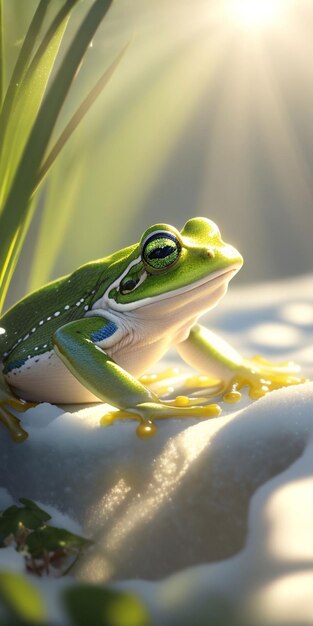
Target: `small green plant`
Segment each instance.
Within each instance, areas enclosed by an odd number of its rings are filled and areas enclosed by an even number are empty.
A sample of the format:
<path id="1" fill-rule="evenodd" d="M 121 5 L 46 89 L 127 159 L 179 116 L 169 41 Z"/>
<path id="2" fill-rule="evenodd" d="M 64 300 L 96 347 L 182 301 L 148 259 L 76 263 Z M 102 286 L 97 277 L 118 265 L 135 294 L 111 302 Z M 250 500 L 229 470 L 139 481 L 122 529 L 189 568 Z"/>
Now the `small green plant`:
<path id="1" fill-rule="evenodd" d="M 12 505 L 0 514 L 0 550 L 12 546 L 24 557 L 27 572 L 38 576 L 49 575 L 65 575 L 84 549 L 94 543 L 89 540 L 63 529 L 49 525 L 50 515 L 31 500 L 24 498 L 18 500 L 23 506 Z M 131 594 L 107 589 L 99 586 L 86 584 L 75 584 L 60 590 L 59 601 L 73 626 L 145 626 L 151 626 L 150 619 L 146 610 L 138 599 Z M 46 624 L 47 614 L 45 603 L 38 589 L 32 585 L 30 578 L 19 573 L 0 571 L 0 619 L 3 626 L 31 626 L 31 624 Z M 4 610 L 4 622 L 1 618 L 1 610 Z"/>
<path id="2" fill-rule="evenodd" d="M 94 585 L 79 584 L 68 586 L 58 593 L 58 602 L 63 613 L 63 626 L 153 626 L 146 609 L 138 598 L 130 593 L 117 591 Z M 53 626 L 48 619 L 48 612 L 44 600 L 39 591 L 27 577 L 17 573 L 0 571 L 0 612 L 1 626 Z"/>
<path id="3" fill-rule="evenodd" d="M 47 575 L 61 575 L 67 573 L 84 548 L 92 544 L 92 542 L 65 529 L 57 528 L 47 524 L 52 517 L 31 500 L 24 498 L 19 499 L 23 507 L 12 505 L 0 514 L 0 548 L 12 546 L 24 557 L 27 571 L 38 576 Z"/>
<path id="4" fill-rule="evenodd" d="M 146 610 L 138 598 L 132 594 L 99 587 L 95 585 L 80 584 L 68 588 L 64 591 L 62 600 L 67 613 L 69 614 L 72 623 L 76 626 L 99 626 L 152 626 L 150 619 Z"/>
<path id="5" fill-rule="evenodd" d="M 1 626 L 26 626 L 39 625 L 45 623 L 47 614 L 45 604 L 39 592 L 26 576 L 16 572 L 6 571 L 0 571 L 0 614 Z"/>
<path id="6" fill-rule="evenodd" d="M 64 54 L 60 60 L 60 46 L 65 36 L 70 17 L 79 0 L 64 0 L 61 5 L 50 0 L 40 0 L 25 37 L 12 74 L 6 89 L 4 85 L 5 52 L 3 44 L 4 14 L 5 0 L 0 0 L 0 234 L 0 314 L 27 231 L 37 206 L 37 191 L 62 149 L 78 125 L 101 92 L 120 61 L 121 55 L 103 72 L 96 84 L 82 102 L 58 138 L 53 140 L 53 130 L 68 93 L 96 31 L 111 5 L 113 0 L 95 0 L 85 15 Z M 52 79 L 50 74 L 58 64 Z"/>

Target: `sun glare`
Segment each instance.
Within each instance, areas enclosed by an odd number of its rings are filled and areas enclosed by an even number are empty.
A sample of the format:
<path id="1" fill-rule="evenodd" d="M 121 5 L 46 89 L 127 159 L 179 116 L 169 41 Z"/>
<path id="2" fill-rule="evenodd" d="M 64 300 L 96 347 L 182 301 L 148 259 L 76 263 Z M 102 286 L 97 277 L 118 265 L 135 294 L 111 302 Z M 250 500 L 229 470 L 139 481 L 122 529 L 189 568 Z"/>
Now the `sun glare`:
<path id="1" fill-rule="evenodd" d="M 278 20 L 282 13 L 284 7 L 287 3 L 287 0 L 232 0 L 229 5 L 230 16 L 242 26 L 248 29 L 259 29 Z"/>

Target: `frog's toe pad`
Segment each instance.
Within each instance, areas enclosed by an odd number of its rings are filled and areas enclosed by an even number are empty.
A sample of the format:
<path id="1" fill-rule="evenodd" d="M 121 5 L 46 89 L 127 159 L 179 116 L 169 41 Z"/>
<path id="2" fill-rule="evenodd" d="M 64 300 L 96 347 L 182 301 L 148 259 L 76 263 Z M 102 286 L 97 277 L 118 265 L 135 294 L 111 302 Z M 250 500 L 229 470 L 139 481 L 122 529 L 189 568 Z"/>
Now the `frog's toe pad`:
<path id="1" fill-rule="evenodd" d="M 224 392 L 223 398 L 225 402 L 236 402 L 241 398 L 240 390 L 244 387 L 248 387 L 248 394 L 251 399 L 255 400 L 260 398 L 272 391 L 284 387 L 301 384 L 308 381 L 307 379 L 294 375 L 299 369 L 297 365 L 293 363 L 286 363 L 277 365 L 264 360 L 260 357 L 256 357 L 246 362 L 239 372 L 234 376 Z"/>
<path id="2" fill-rule="evenodd" d="M 13 414 L 2 404 L 0 404 L 0 421 L 5 427 L 9 432 L 12 438 L 16 443 L 20 443 L 26 440 L 29 434 L 22 428 L 20 424 L 20 420 Z"/>

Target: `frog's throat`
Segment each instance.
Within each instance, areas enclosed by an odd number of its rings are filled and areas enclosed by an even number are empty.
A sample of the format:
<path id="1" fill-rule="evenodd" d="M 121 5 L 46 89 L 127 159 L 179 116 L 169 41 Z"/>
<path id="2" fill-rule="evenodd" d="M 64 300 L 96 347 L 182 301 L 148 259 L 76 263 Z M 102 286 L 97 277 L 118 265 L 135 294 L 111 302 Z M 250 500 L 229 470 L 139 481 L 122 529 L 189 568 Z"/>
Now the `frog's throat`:
<path id="1" fill-rule="evenodd" d="M 239 270 L 241 266 L 236 262 L 230 267 L 215 272 L 181 288 L 171 290 L 158 295 L 137 300 L 133 302 L 123 303 L 117 303 L 114 299 L 109 297 L 109 293 L 115 288 L 118 288 L 121 281 L 134 265 L 141 261 L 140 255 L 130 263 L 124 271 L 108 288 L 104 294 L 93 306 L 93 310 L 104 309 L 109 309 L 117 311 L 130 311 L 150 305 L 155 301 L 165 300 L 197 289 L 203 285 L 210 283 L 213 288 L 220 286 L 219 283 L 228 283 L 231 279 Z"/>

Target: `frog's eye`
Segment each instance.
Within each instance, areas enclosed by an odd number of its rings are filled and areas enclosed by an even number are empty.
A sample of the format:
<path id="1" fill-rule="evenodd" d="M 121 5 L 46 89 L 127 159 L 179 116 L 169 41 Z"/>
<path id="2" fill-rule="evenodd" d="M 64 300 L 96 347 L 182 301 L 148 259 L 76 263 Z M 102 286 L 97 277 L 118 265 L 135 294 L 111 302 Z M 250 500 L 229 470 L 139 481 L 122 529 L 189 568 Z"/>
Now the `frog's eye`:
<path id="1" fill-rule="evenodd" d="M 140 279 L 138 278 L 130 278 L 126 277 L 121 281 L 120 286 L 120 292 L 121 294 L 125 294 L 129 293 L 135 289 L 138 284 Z"/>
<path id="2" fill-rule="evenodd" d="M 161 270 L 166 269 L 177 261 L 180 255 L 181 249 L 181 244 L 175 235 L 167 231 L 158 231 L 147 238 L 144 243 L 143 246 L 142 254 L 144 262 L 151 268 L 157 270 Z"/>

